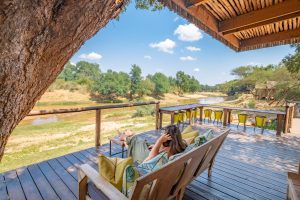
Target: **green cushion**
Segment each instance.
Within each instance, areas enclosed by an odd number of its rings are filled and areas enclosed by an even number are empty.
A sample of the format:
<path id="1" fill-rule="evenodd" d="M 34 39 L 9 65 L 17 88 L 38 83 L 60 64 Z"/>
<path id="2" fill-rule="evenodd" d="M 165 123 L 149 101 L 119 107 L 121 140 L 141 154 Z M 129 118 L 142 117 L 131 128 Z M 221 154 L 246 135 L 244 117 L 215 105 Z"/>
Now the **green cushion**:
<path id="1" fill-rule="evenodd" d="M 199 134 L 198 130 L 194 130 L 196 131 L 193 131 L 181 134 L 183 140 L 184 139 L 186 140 L 188 144 L 190 144 L 194 143 L 194 140 Z"/>
<path id="2" fill-rule="evenodd" d="M 193 131 L 192 126 L 190 125 L 186 127 L 181 133 L 182 134 L 183 134 Z"/>

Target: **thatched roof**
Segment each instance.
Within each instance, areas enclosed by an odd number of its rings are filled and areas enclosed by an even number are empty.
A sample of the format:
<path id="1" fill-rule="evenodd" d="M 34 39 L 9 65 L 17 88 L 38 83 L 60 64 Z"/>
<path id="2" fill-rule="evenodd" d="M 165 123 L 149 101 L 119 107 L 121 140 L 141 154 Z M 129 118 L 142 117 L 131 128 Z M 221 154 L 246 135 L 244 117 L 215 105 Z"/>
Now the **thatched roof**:
<path id="1" fill-rule="evenodd" d="M 164 5 L 196 25 L 208 34 L 222 42 L 236 51 L 242 51 L 285 44 L 295 43 L 300 42 L 300 0 L 216 0 L 160 0 Z"/>

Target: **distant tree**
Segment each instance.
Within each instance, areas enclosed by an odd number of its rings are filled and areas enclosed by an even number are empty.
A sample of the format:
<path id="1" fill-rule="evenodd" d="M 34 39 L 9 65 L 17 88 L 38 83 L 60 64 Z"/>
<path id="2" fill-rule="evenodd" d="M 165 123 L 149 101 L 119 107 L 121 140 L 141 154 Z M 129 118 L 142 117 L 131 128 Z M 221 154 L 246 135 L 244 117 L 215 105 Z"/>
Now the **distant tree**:
<path id="1" fill-rule="evenodd" d="M 137 65 L 133 64 L 135 65 L 132 65 L 130 73 L 130 79 L 131 83 L 130 90 L 130 94 L 131 100 L 135 94 L 142 93 L 141 90 L 142 90 L 141 85 L 142 78 L 141 74 L 142 74 L 141 68 Z"/>
<path id="2" fill-rule="evenodd" d="M 253 66 L 249 65 L 247 66 L 242 66 L 235 68 L 231 71 L 231 75 L 237 76 L 239 78 L 244 78 L 246 77 L 253 72 L 254 68 Z"/>
<path id="3" fill-rule="evenodd" d="M 76 66 L 72 64 L 69 61 L 66 65 L 65 63 L 63 70 L 60 74 L 58 78 L 61 79 L 65 80 L 66 81 L 71 81 L 75 80 L 76 75 L 77 71 Z"/>
<path id="4" fill-rule="evenodd" d="M 141 81 L 141 89 L 138 91 L 140 92 L 139 96 L 150 95 L 152 95 L 155 89 L 155 85 L 149 78 L 145 78 L 147 79 Z"/>
<path id="5" fill-rule="evenodd" d="M 119 97 L 127 97 L 128 94 L 130 89 L 130 78 L 128 74 L 123 72 L 117 72 L 110 70 L 109 70 L 105 73 L 103 73 L 100 79 L 96 80 L 92 90 L 94 93 L 98 93 L 104 99 L 115 100 Z"/>
<path id="6" fill-rule="evenodd" d="M 81 78 L 85 78 L 89 79 L 93 81 L 98 80 L 100 77 L 101 72 L 100 69 L 99 64 L 94 63 L 90 63 L 86 61 L 80 61 L 76 63 L 76 70 L 77 68 L 76 79 L 79 80 Z"/>
<path id="7" fill-rule="evenodd" d="M 199 81 L 192 76 L 189 82 L 190 82 L 189 87 L 189 92 L 199 92 L 200 90 L 200 85 Z"/>
<path id="8" fill-rule="evenodd" d="M 294 73 L 299 73 L 300 71 L 300 44 L 294 44 L 296 45 L 292 45 L 292 47 L 295 47 L 295 53 L 293 54 L 291 54 L 285 57 L 283 60 L 284 65 L 286 66 L 289 71 L 289 72 Z"/>
<path id="9" fill-rule="evenodd" d="M 151 76 L 151 80 L 154 84 L 155 85 L 154 90 L 154 95 L 157 96 L 161 96 L 165 93 L 169 92 L 170 86 L 169 80 L 168 77 L 167 77 L 163 74 L 159 72 L 155 73 L 155 74 Z"/>

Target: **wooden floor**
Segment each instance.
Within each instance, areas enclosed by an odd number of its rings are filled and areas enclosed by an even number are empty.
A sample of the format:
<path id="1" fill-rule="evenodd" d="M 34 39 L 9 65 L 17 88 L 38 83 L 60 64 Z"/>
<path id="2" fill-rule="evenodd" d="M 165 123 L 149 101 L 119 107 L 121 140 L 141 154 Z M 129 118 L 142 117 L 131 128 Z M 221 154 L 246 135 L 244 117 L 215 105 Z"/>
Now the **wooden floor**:
<path id="1" fill-rule="evenodd" d="M 286 171 L 296 171 L 296 169 L 300 154 L 300 137 L 294 136 L 286 136 L 279 138 L 259 134 L 249 133 L 233 130 L 228 136 L 223 146 L 218 155 L 213 170 L 212 178 L 207 178 L 207 172 L 204 173 L 191 183 L 187 188 L 184 199 L 270 199 L 274 200 L 279 199 L 285 199 L 286 187 Z M 87 149 L 73 153 L 39 163 L 0 174 L 0 199 L 3 200 L 9 199 L 13 200 L 24 199 L 32 200 L 47 199 L 64 199 L 68 200 L 77 199 L 77 166 L 83 163 L 88 163 L 93 167 L 97 169 L 97 153 L 102 153 L 108 155 L 109 151 L 108 145 L 103 145 L 99 151 L 94 148 Z M 155 140 L 159 133 L 155 131 L 151 131 L 140 135 L 150 142 Z M 112 148 L 116 156 L 120 156 L 120 149 L 115 146 Z M 201 125 L 201 129 L 206 129 L 210 125 Z"/>

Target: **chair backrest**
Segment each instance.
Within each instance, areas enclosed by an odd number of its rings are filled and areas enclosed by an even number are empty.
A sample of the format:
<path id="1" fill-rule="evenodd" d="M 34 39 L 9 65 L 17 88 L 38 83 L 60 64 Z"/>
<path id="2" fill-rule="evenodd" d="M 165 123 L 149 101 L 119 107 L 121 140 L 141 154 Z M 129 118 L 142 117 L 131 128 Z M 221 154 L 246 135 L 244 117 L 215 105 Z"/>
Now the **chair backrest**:
<path id="1" fill-rule="evenodd" d="M 265 126 L 266 120 L 266 116 L 255 116 L 255 120 L 256 126 L 261 127 Z"/>
<path id="2" fill-rule="evenodd" d="M 208 168 L 229 132 L 227 129 L 226 131 L 211 140 L 203 145 L 200 146 L 179 157 L 173 161 L 170 162 L 160 169 L 144 176 L 136 180 L 130 199 L 136 200 L 141 198 L 149 200 L 160 199 L 170 199 L 174 197 L 178 194 L 180 190 L 185 188 L 192 180 L 206 169 Z M 148 190 L 146 196 L 141 197 L 140 194 L 145 194 L 145 190 Z"/>
<path id="3" fill-rule="evenodd" d="M 238 119 L 239 123 L 246 123 L 247 119 L 247 114 L 238 114 Z"/>
<path id="4" fill-rule="evenodd" d="M 205 109 L 204 112 L 205 117 L 211 117 L 212 111 L 211 109 Z"/>
<path id="5" fill-rule="evenodd" d="M 223 111 L 214 111 L 215 119 L 220 120 L 222 119 Z"/>

